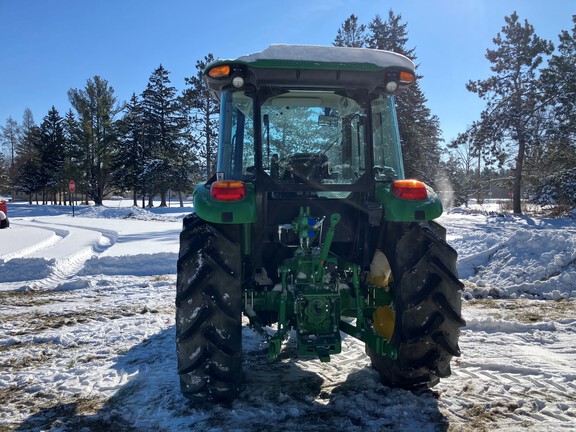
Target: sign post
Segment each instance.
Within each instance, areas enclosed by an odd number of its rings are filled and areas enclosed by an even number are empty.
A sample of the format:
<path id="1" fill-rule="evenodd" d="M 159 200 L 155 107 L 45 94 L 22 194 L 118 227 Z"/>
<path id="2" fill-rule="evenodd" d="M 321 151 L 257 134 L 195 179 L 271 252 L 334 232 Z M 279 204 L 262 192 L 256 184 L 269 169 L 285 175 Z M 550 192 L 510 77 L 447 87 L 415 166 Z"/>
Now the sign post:
<path id="1" fill-rule="evenodd" d="M 73 194 L 75 190 L 75 182 L 74 180 L 70 180 L 69 183 L 69 190 L 71 194 Z M 74 211 L 74 201 L 71 195 L 72 210 L 73 212 L 73 217 L 75 216 Z"/>

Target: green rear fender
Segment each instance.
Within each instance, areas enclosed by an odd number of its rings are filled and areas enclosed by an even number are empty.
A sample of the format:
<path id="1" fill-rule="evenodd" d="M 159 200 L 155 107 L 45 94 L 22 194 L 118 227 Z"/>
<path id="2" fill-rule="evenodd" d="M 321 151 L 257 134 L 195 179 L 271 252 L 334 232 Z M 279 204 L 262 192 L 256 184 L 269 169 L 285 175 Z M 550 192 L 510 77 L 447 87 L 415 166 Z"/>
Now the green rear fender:
<path id="1" fill-rule="evenodd" d="M 377 183 L 376 188 L 376 200 L 383 204 L 384 215 L 384 219 L 389 221 L 400 222 L 427 221 L 432 220 L 438 217 L 442 214 L 443 210 L 442 204 L 438 195 L 429 187 L 427 187 L 428 197 L 423 200 L 408 200 L 400 198 L 392 193 L 390 184 Z"/>
<path id="2" fill-rule="evenodd" d="M 213 199 L 210 194 L 210 188 L 204 183 L 197 185 L 194 191 L 193 198 L 194 209 L 197 216 L 206 221 L 211 223 L 234 224 L 241 224 L 252 223 L 256 221 L 256 202 L 254 188 L 251 183 L 246 183 L 247 195 L 244 199 L 237 201 L 218 201 Z"/>

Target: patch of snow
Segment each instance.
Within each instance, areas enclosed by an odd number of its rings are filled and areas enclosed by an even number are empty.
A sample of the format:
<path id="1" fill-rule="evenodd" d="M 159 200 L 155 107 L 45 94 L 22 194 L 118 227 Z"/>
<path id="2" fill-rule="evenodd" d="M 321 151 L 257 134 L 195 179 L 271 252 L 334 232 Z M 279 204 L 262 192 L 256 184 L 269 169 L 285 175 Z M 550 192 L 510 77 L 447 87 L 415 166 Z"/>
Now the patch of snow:
<path id="1" fill-rule="evenodd" d="M 388 51 L 368 49 L 364 48 L 340 47 L 330 47 L 310 45 L 302 45 L 272 44 L 263 51 L 243 56 L 236 60 L 249 63 L 261 60 L 281 60 L 322 62 L 335 63 L 347 63 L 352 62 L 373 64 L 382 68 L 399 67 L 414 70 L 414 65 L 412 61 L 406 57 L 400 54 Z"/>

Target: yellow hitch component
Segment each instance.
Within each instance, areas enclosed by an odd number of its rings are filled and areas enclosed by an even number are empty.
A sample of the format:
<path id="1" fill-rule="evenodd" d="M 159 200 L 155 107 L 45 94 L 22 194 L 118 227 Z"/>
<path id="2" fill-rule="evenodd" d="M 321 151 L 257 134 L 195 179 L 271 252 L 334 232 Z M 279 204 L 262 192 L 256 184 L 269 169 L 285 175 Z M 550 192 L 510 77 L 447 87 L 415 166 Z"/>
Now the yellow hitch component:
<path id="1" fill-rule="evenodd" d="M 380 250 L 376 250 L 372 261 L 370 265 L 370 271 L 367 278 L 368 282 L 389 292 L 388 286 L 391 280 L 391 270 L 389 262 L 384 253 Z M 377 307 L 373 314 L 373 326 L 375 331 L 389 341 L 391 341 L 394 330 L 396 314 L 394 309 L 388 305 Z"/>
<path id="2" fill-rule="evenodd" d="M 385 338 L 389 341 L 391 341 L 394 331 L 396 314 L 394 310 L 389 306 L 380 306 L 382 307 L 377 307 L 373 314 L 373 325 L 374 329 L 377 333 Z"/>
<path id="3" fill-rule="evenodd" d="M 367 281 L 379 287 L 387 287 L 390 281 L 391 274 L 391 270 L 390 265 L 386 256 L 381 250 L 377 249 L 375 252 L 373 259 L 370 265 L 370 270 Z"/>

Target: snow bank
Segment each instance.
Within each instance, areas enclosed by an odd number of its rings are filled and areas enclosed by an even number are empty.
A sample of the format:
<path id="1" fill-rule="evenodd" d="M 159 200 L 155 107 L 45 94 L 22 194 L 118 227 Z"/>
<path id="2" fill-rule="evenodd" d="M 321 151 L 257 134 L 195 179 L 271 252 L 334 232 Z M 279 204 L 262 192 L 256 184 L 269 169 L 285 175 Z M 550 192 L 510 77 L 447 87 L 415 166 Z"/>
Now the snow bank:
<path id="1" fill-rule="evenodd" d="M 540 219 L 497 214 L 482 214 L 459 209 L 442 216 L 440 222 L 448 229 L 448 240 L 459 253 L 458 269 L 460 278 L 467 282 L 466 298 L 479 297 L 514 298 L 536 298 L 556 300 L 572 298 L 576 298 L 576 227 L 572 219 Z"/>
<path id="2" fill-rule="evenodd" d="M 166 274 L 176 274 L 176 262 L 178 257 L 177 253 L 157 253 L 155 254 L 142 254 L 127 256 L 97 257 L 89 259 L 85 264 L 85 268 L 78 274 L 81 276 L 102 274 L 113 275 L 136 275 L 140 276 Z"/>

